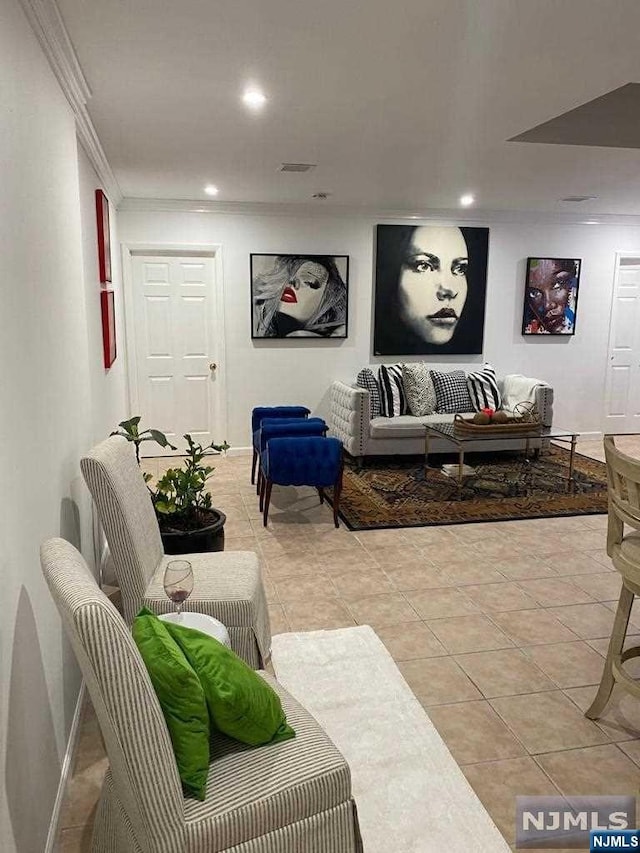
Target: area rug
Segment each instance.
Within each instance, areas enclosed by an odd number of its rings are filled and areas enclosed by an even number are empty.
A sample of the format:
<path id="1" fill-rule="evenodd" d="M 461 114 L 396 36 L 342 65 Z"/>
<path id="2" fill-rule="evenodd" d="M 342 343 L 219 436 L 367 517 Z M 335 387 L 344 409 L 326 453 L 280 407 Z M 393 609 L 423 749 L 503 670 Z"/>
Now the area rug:
<path id="1" fill-rule="evenodd" d="M 421 705 L 416 699 L 381 641 L 368 625 L 340 630 L 282 634 L 273 637 L 272 658 L 277 679 L 317 719 L 349 763 L 365 853 L 469 853 L 510 853 L 510 849 L 476 795 Z"/>
<path id="2" fill-rule="evenodd" d="M 555 446 L 538 458 L 526 461 L 523 454 L 503 453 L 468 454 L 464 460 L 475 469 L 475 475 L 467 478 L 460 490 L 456 480 L 435 468 L 428 470 L 426 478 L 422 457 L 403 458 L 399 457 L 369 458 L 362 470 L 350 465 L 345 467 L 343 490 L 340 501 L 340 517 L 350 530 L 360 530 L 566 516 L 607 513 L 607 484 L 605 464 L 580 454 L 575 455 L 574 488 L 567 492 L 569 450 Z"/>

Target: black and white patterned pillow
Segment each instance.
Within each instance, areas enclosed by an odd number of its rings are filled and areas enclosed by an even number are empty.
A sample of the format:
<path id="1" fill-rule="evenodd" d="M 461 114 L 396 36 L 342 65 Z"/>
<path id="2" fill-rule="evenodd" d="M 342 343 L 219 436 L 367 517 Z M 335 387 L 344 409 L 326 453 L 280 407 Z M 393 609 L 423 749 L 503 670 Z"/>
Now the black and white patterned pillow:
<path id="1" fill-rule="evenodd" d="M 501 409 L 502 401 L 494 368 L 486 362 L 481 370 L 469 373 L 467 377 L 467 384 L 469 393 L 475 410 L 479 411 L 484 408 L 490 408 L 496 410 Z"/>
<path id="2" fill-rule="evenodd" d="M 402 364 L 394 365 L 381 365 L 379 369 L 378 378 L 378 382 L 380 389 L 382 416 L 387 417 L 392 417 L 409 413 L 406 397 L 402 380 Z"/>
<path id="3" fill-rule="evenodd" d="M 436 396 L 429 368 L 424 362 L 404 364 L 402 368 L 403 384 L 410 413 L 418 417 L 429 415 L 434 413 L 436 409 Z"/>
<path id="4" fill-rule="evenodd" d="M 445 373 L 431 370 L 431 376 L 435 389 L 438 413 L 468 413 L 473 411 L 473 405 L 468 391 L 466 373 L 461 370 Z"/>
<path id="5" fill-rule="evenodd" d="M 356 386 L 364 389 L 369 392 L 370 408 L 370 418 L 380 417 L 382 413 L 380 390 L 378 382 L 370 368 L 363 368 L 358 374 L 356 380 Z"/>

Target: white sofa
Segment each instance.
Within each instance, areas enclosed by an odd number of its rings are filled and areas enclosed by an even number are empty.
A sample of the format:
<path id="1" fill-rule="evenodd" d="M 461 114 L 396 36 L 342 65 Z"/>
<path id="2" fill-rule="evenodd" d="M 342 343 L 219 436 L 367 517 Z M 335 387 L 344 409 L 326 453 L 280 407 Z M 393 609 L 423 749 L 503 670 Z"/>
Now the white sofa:
<path id="1" fill-rule="evenodd" d="M 453 422 L 454 414 L 436 414 L 420 417 L 409 415 L 370 418 L 370 393 L 362 388 L 339 381 L 334 381 L 330 390 L 329 432 L 342 441 L 346 451 L 361 462 L 365 456 L 396 455 L 417 455 L 425 452 L 425 434 L 424 423 Z M 497 381 L 502 394 L 509 391 L 510 381 L 517 378 L 519 390 L 526 389 L 521 398 L 535 402 L 543 427 L 551 427 L 553 419 L 553 388 L 546 382 L 532 378 L 525 381 L 522 376 L 508 375 Z M 520 444 L 513 441 L 483 439 L 465 445 L 468 452 L 519 449 Z M 430 453 L 450 453 L 454 448 L 451 443 L 443 439 L 431 438 L 430 443 Z M 541 447 L 542 439 L 529 442 L 532 448 Z M 521 444 L 523 450 L 526 443 L 523 438 Z M 471 417 L 472 413 L 461 413 Z"/>

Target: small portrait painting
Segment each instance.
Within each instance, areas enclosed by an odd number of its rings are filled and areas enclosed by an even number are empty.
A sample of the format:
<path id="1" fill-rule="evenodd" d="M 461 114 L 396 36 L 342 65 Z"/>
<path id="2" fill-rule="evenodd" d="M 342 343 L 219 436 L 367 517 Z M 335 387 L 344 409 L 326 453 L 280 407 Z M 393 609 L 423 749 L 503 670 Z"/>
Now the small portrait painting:
<path id="1" fill-rule="evenodd" d="M 484 325 L 489 232 L 487 228 L 421 225 L 377 225 L 377 238 L 374 337 L 374 355 L 477 354 L 482 352 Z"/>
<path id="2" fill-rule="evenodd" d="M 348 276 L 349 256 L 251 254 L 251 274 L 252 338 L 346 338 L 348 315 Z"/>
<path id="3" fill-rule="evenodd" d="M 527 264 L 526 283 L 522 331 L 522 335 L 574 335 L 575 329 L 579 281 L 581 264 L 581 259 L 549 258 L 530 258 Z"/>

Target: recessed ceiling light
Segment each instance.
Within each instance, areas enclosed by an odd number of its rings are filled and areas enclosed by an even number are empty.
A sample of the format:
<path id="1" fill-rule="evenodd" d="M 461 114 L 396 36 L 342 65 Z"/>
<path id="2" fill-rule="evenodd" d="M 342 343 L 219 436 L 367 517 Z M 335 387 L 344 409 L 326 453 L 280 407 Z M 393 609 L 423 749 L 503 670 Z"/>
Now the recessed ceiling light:
<path id="1" fill-rule="evenodd" d="M 262 108 L 266 102 L 267 98 L 262 91 L 256 88 L 248 88 L 243 94 L 242 99 L 245 105 L 251 109 L 256 110 Z"/>
<path id="2" fill-rule="evenodd" d="M 471 206 L 475 200 L 473 194 L 465 194 L 460 197 L 459 201 L 460 205 L 464 207 Z"/>
<path id="3" fill-rule="evenodd" d="M 205 186 L 204 191 L 207 195 L 213 196 L 217 195 L 219 191 L 217 187 L 214 185 L 208 184 L 210 185 Z"/>
<path id="4" fill-rule="evenodd" d="M 601 223 L 597 220 L 587 220 L 582 223 L 583 224 L 592 225 L 596 225 Z"/>

